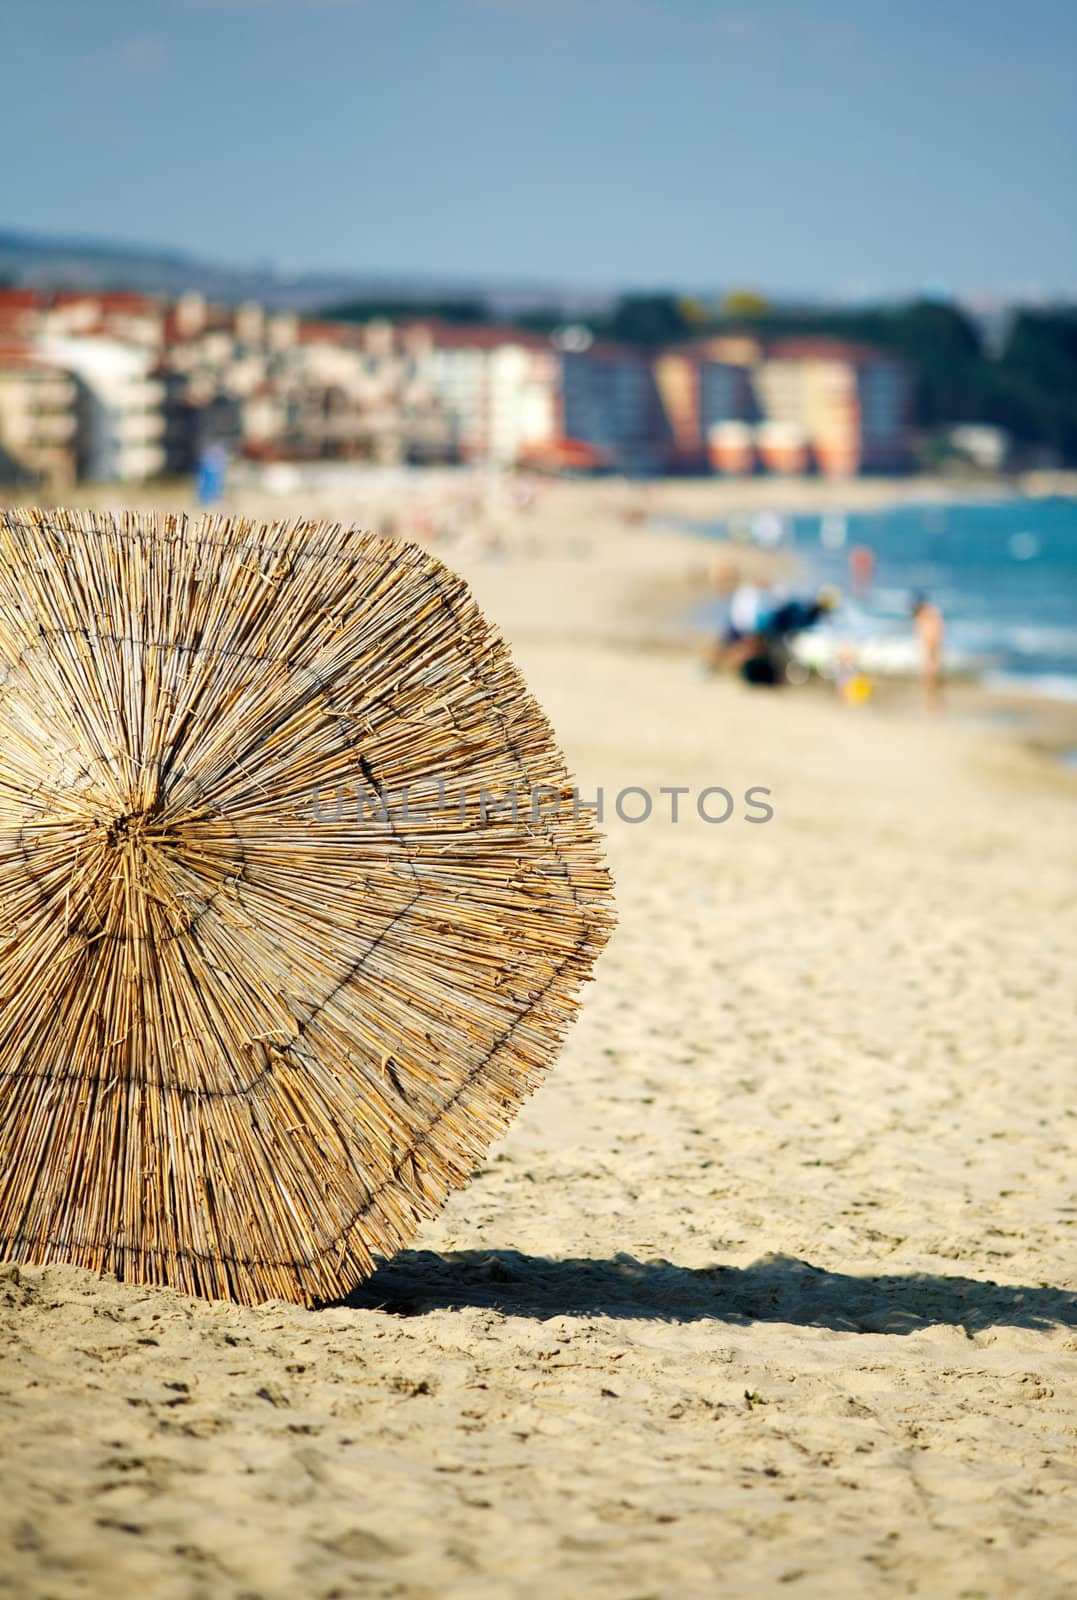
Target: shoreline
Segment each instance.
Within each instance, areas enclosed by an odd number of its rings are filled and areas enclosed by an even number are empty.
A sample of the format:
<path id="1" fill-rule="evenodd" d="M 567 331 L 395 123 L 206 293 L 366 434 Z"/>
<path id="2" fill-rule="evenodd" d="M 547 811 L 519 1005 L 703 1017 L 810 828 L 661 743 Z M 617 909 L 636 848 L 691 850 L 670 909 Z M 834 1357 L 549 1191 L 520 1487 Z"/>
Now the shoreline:
<path id="1" fill-rule="evenodd" d="M 958 672 L 943 681 L 947 713 L 965 729 L 1007 737 L 1046 760 L 1072 768 L 1072 758 L 1077 749 L 1077 697 L 1044 693 L 1034 686 L 1042 680 L 1031 676 L 1026 689 L 1016 676 L 1005 686 L 990 683 L 988 674 Z M 789 577 L 807 553 L 785 547 L 771 552 L 706 530 L 713 522 L 750 509 L 746 503 L 723 500 L 723 511 L 712 520 L 670 516 L 651 530 L 657 538 L 685 536 L 736 563 L 744 572 Z M 686 582 L 669 589 L 680 605 L 675 625 L 671 616 L 665 619 L 682 633 L 685 651 L 697 654 L 707 633 L 697 614 L 715 596 Z M 896 674 L 875 677 L 875 706 L 914 712 L 919 707 L 916 677 Z M 888 480 L 883 498 L 866 495 L 858 508 L 846 503 L 840 508 L 848 513 L 935 501 L 916 494 L 888 494 L 901 480 Z M 788 516 L 808 515 L 835 508 L 824 493 L 808 507 L 797 490 L 794 494 L 795 505 L 766 505 Z M 971 499 L 962 494 L 949 497 L 947 504 L 969 504 Z M 1076 474 L 1069 490 L 1077 495 Z M 994 493 L 976 498 L 995 499 Z"/>
<path id="2" fill-rule="evenodd" d="M 689 613 L 714 596 L 709 576 L 717 552 L 726 552 L 751 573 L 790 575 L 796 558 L 790 550 L 771 551 L 714 537 L 688 525 L 771 509 L 784 515 L 876 511 L 896 506 L 1020 497 L 1077 497 L 1077 472 L 1043 472 L 962 480 L 936 475 L 842 479 L 791 477 L 537 480 L 534 505 L 524 512 L 509 501 L 509 481 L 459 469 L 390 468 L 331 463 L 328 477 L 315 471 L 313 487 L 294 486 L 281 494 L 243 483 L 229 489 L 217 511 L 273 520 L 322 516 L 415 537 L 409 522 L 419 506 L 459 500 L 472 508 L 460 517 L 462 533 L 452 540 L 433 539 L 428 548 L 482 589 L 486 570 L 508 562 L 547 599 L 532 609 L 528 631 L 568 642 L 590 635 L 620 647 L 659 654 L 699 655 L 706 634 Z M 1077 747 L 1077 703 L 961 679 L 948 683 L 949 716 L 969 730 L 1031 752 L 1046 770 L 1065 767 L 1065 757 Z M 100 509 L 122 505 L 199 513 L 192 483 L 82 486 L 63 503 Z M 850 715 L 919 714 L 913 680 L 880 679 L 872 707 L 849 710 Z M 577 574 L 597 563 L 612 598 L 599 627 L 592 608 L 578 605 Z M 807 686 L 778 691 L 800 696 Z"/>
<path id="3" fill-rule="evenodd" d="M 793 515 L 830 511 L 863 512 L 901 505 L 959 504 L 980 501 L 1060 498 L 1077 499 L 1077 471 L 1045 471 L 1029 473 L 961 476 L 925 474 L 834 479 L 815 476 L 756 476 L 741 478 L 655 479 L 654 494 L 668 514 L 699 521 L 714 520 L 730 514 L 771 509 Z"/>

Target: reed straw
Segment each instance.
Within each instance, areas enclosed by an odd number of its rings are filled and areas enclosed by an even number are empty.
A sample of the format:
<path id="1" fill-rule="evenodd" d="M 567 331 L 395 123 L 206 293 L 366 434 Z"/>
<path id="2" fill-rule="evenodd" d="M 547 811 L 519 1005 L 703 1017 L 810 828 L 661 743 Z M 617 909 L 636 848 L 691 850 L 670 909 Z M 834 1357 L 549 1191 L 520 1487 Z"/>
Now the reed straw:
<path id="1" fill-rule="evenodd" d="M 406 1243 L 466 1179 L 552 1064 L 613 921 L 611 890 L 592 816 L 572 805 L 569 774 L 545 717 L 462 581 L 421 548 L 325 523 L 9 510 L 0 514 L 0 1258 L 75 1264 L 208 1297 L 317 1303 L 338 1298 Z M 516 818 L 481 799 L 517 795 Z"/>

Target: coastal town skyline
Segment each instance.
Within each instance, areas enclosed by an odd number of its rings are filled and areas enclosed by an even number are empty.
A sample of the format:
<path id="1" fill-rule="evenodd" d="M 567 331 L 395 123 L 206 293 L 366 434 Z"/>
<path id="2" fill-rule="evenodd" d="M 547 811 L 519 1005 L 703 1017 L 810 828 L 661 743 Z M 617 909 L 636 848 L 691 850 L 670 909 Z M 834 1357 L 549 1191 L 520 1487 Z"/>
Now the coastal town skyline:
<path id="1" fill-rule="evenodd" d="M 239 307 L 213 306 L 195 293 L 170 301 L 137 293 L 0 289 L 0 482 L 136 481 L 197 473 L 212 455 L 268 464 L 291 461 L 473 463 L 554 471 L 696 471 L 855 474 L 863 470 L 906 470 L 911 464 L 910 374 L 904 363 L 873 347 L 832 339 L 726 337 L 645 350 L 569 328 L 562 337 L 492 324 L 456 324 L 427 316 L 400 321 L 377 318 L 362 325 L 304 318 L 249 302 Z"/>
<path id="2" fill-rule="evenodd" d="M 34 127 L 33 153 L 10 170 L 4 222 L 29 231 L 155 243 L 222 261 L 266 263 L 283 274 L 309 271 L 436 275 L 604 286 L 708 285 L 853 300 L 929 293 L 1039 298 L 1072 294 L 1077 227 L 1071 204 L 1077 120 L 1070 85 L 1077 16 L 1055 0 L 983 9 L 962 1 L 939 13 L 919 1 L 888 11 L 829 0 L 814 8 L 607 0 L 593 6 L 508 0 L 463 0 L 451 7 L 410 0 L 395 8 L 295 0 L 167 3 L 150 13 L 124 0 L 89 8 L 53 0 L 9 19 L 5 35 L 13 68 L 1 115 L 10 149 Z M 94 116 L 86 118 L 86 83 L 93 81 Z"/>

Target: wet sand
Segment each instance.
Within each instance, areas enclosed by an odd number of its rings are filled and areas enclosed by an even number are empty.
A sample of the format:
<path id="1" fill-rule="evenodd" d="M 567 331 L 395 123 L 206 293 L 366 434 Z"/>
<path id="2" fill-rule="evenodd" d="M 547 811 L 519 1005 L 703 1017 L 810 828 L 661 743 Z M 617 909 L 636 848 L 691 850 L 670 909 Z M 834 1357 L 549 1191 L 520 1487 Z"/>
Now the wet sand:
<path id="1" fill-rule="evenodd" d="M 1077 1213 L 1072 981 L 1075 776 L 1039 756 L 1005 725 L 952 708 L 933 720 L 900 694 L 855 711 L 817 690 L 765 693 L 705 677 L 670 637 L 671 601 L 705 573 L 708 551 L 622 525 L 615 486 L 554 491 L 538 510 L 502 521 L 498 551 L 476 538 L 445 554 L 468 575 L 548 710 L 586 795 L 603 788 L 621 921 L 557 1069 L 443 1216 L 344 1305 L 321 1311 L 202 1303 L 57 1268 L 0 1269 L 0 1594 L 19 1598 L 369 1597 L 406 1600 L 672 1600 L 684 1596 L 933 1596 L 1062 1600 L 1077 1587 Z M 728 823 L 701 821 L 694 798 L 721 785 L 737 799 Z M 613 802 L 630 785 L 654 797 L 647 823 L 622 821 Z M 771 821 L 747 823 L 740 798 L 752 785 L 770 789 Z M 660 788 L 686 786 L 676 825 Z"/>

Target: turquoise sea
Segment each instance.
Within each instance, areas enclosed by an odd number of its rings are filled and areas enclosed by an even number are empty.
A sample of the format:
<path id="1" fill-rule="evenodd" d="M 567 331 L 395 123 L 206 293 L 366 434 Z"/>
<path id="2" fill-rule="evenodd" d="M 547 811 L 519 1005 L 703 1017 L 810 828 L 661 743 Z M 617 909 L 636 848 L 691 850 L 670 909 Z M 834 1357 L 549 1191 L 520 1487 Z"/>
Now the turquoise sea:
<path id="1" fill-rule="evenodd" d="M 967 663 L 989 686 L 1037 695 L 1077 699 L 1077 499 L 1054 497 L 903 505 L 879 511 L 801 515 L 781 518 L 782 545 L 800 558 L 795 590 L 808 592 L 823 582 L 838 586 L 845 598 L 833 625 L 845 637 L 884 639 L 909 635 L 910 595 L 923 592 L 941 608 L 946 619 L 948 652 Z M 850 549 L 864 545 L 874 556 L 873 580 L 866 594 L 855 596 L 850 575 Z M 698 531 L 717 537 L 751 533 L 751 526 L 724 523 L 701 525 Z M 774 533 L 778 519 L 755 519 L 755 532 Z"/>

